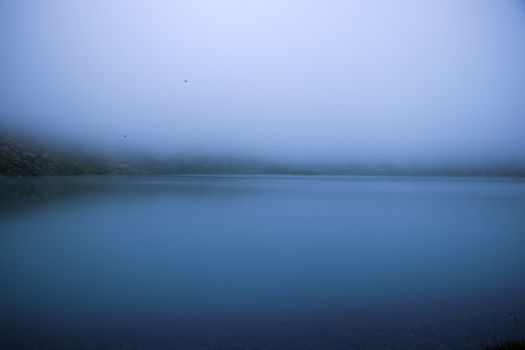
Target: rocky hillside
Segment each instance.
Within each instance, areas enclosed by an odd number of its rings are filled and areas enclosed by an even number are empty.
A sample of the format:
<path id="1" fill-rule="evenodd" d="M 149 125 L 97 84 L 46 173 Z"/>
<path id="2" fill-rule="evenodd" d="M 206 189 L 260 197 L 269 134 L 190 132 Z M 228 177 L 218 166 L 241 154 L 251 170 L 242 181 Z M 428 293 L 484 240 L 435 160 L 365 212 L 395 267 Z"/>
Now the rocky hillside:
<path id="1" fill-rule="evenodd" d="M 74 157 L 65 153 L 60 153 L 21 139 L 17 138 L 16 139 L 4 132 L 0 132 L 0 175 L 13 176 L 62 175 L 97 174 L 103 174 L 112 172 L 112 168 L 109 162 L 101 158 L 82 155 Z"/>
<path id="2" fill-rule="evenodd" d="M 525 166 L 518 164 L 494 164 L 493 162 L 464 165 L 445 164 L 434 166 L 408 165 L 398 166 L 394 164 L 366 165 L 356 163 L 319 165 L 314 163 L 298 165 L 293 165 L 245 158 L 195 155 L 177 156 L 160 156 L 153 154 L 130 154 L 117 157 L 91 151 L 79 147 L 57 146 L 51 147 L 49 142 L 39 142 L 29 137 L 21 137 L 0 130 L 0 176 L 80 175 L 109 174 L 267 174 L 296 174 L 319 175 L 323 174 L 356 175 L 395 175 L 404 176 L 408 175 L 431 176 L 498 176 L 525 177 Z"/>
<path id="3" fill-rule="evenodd" d="M 0 131 L 0 176 L 31 176 L 54 175 L 83 175 L 106 174 L 226 174 L 269 173 L 291 173 L 293 169 L 286 169 L 257 162 L 233 158 L 197 156 L 161 157 L 150 154 L 132 155 L 113 157 L 78 148 L 64 147 L 51 147 L 45 142 L 36 142 L 26 137 L 13 136 L 14 134 Z"/>

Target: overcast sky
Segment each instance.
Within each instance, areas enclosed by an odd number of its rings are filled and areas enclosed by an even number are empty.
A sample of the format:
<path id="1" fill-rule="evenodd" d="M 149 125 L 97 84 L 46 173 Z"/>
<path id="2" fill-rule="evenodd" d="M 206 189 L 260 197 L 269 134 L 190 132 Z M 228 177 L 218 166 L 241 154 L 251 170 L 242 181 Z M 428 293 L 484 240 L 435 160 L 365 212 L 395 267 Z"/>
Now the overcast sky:
<path id="1" fill-rule="evenodd" d="M 117 149 L 126 147 L 165 152 L 196 150 L 208 152 L 232 152 L 279 157 L 311 157 L 361 159 L 525 159 L 525 2 L 521 0 L 228 0 L 88 0 L 0 0 L 0 118 L 3 123 Z"/>

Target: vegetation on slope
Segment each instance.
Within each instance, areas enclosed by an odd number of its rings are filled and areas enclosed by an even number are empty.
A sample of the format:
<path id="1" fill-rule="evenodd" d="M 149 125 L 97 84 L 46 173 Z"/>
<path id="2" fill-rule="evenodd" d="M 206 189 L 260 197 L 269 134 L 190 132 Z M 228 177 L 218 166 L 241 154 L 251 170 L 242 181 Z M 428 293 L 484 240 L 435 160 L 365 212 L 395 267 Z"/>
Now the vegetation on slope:
<path id="1" fill-rule="evenodd" d="M 193 155 L 167 157 L 149 154 L 113 157 L 77 147 L 53 146 L 45 142 L 39 142 L 27 137 L 20 137 L 0 130 L 0 176 L 82 175 L 110 174 L 270 174 L 311 175 L 385 175 L 454 176 L 525 176 L 525 167 L 517 165 L 446 165 L 407 165 L 401 166 L 393 164 L 370 165 L 349 162 L 345 164 L 331 164 L 306 163 L 298 164 L 272 162 L 236 157 Z"/>
<path id="2" fill-rule="evenodd" d="M 61 175 L 99 174 L 103 174 L 111 172 L 111 167 L 108 161 L 100 157 L 84 154 L 80 154 L 73 156 L 64 152 L 62 153 L 54 152 L 50 149 L 25 141 L 8 136 L 5 132 L 0 134 L 0 175 L 13 176 Z"/>

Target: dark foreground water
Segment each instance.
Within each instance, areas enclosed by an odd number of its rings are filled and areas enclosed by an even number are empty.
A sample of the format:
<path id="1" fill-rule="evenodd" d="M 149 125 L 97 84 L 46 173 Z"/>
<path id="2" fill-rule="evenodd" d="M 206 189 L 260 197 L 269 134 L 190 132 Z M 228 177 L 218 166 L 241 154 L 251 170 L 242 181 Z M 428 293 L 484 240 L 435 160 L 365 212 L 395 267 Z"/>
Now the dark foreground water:
<path id="1" fill-rule="evenodd" d="M 525 181 L 506 179 L 350 177 L 225 177 L 114 177 L 23 179 L 0 179 L 0 349 L 478 349 L 497 340 L 523 336 L 525 323 Z"/>

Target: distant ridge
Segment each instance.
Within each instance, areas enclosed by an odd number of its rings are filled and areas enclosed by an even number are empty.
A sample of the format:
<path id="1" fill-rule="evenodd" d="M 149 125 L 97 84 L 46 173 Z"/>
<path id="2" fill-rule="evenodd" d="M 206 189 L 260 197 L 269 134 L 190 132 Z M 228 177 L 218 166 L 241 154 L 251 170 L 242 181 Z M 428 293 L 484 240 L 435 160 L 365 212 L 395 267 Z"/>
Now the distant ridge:
<path id="1" fill-rule="evenodd" d="M 263 161 L 239 157 L 230 157 L 206 155 L 165 156 L 137 154 L 118 157 L 92 152 L 75 147 L 54 146 L 31 138 L 0 130 L 0 176 L 48 176 L 71 175 L 114 175 L 181 174 L 271 174 L 294 175 L 373 175 L 396 176 L 492 176 L 525 177 L 525 167 L 511 164 L 457 166 L 459 165 L 423 166 L 401 166 L 393 164 L 365 165 L 353 162 L 322 165 L 315 163 L 288 164 L 284 162 Z"/>

